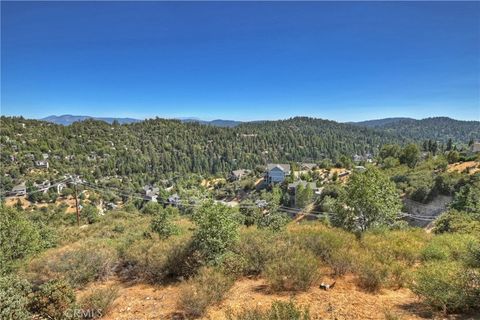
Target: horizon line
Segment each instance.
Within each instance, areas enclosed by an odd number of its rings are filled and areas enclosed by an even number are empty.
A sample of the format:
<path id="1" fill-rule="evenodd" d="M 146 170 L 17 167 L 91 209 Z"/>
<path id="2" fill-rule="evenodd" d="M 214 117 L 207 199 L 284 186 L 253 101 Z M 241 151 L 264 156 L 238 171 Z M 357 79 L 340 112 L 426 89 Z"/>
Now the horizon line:
<path id="1" fill-rule="evenodd" d="M 205 118 L 194 116 L 186 116 L 170 117 L 157 115 L 153 116 L 140 117 L 130 116 L 101 116 L 91 115 L 69 114 L 51 114 L 47 116 L 39 117 L 30 117 L 23 115 L 14 115 L 0 114 L 0 116 L 11 117 L 22 117 L 29 120 L 36 120 L 43 121 L 49 117 L 61 117 L 66 116 L 79 117 L 100 118 L 123 119 L 129 119 L 141 121 L 152 120 L 156 119 L 156 118 L 168 120 L 180 120 L 205 121 L 209 122 L 214 121 L 232 121 L 245 123 L 252 122 L 275 121 L 281 121 L 296 118 L 308 118 L 332 121 L 340 123 L 350 123 L 388 119 L 397 118 L 411 119 L 416 121 L 432 118 L 448 118 L 459 121 L 467 121 L 480 122 L 480 118 L 476 119 L 465 119 L 455 118 L 445 115 L 439 115 L 423 117 L 420 118 L 407 116 L 389 116 L 356 120 L 341 121 L 324 117 L 320 117 L 311 115 L 296 115 L 288 116 L 283 118 L 269 119 L 240 120 L 229 118 L 223 118 L 219 117 L 215 118 Z"/>

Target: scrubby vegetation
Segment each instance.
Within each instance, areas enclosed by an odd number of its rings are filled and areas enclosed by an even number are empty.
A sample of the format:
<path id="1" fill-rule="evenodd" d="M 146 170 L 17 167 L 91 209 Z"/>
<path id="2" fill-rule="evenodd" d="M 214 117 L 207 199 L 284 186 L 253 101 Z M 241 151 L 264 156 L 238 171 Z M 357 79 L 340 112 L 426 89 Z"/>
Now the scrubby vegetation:
<path id="1" fill-rule="evenodd" d="M 260 310 L 259 308 L 242 310 L 244 311 L 236 314 L 231 311 L 227 313 L 227 319 L 230 320 L 283 320 L 287 319 L 292 320 L 310 320 L 311 318 L 308 308 L 302 309 L 296 306 L 293 301 L 287 302 L 275 301 L 269 310 Z"/>
<path id="2" fill-rule="evenodd" d="M 232 279 L 217 270 L 204 268 L 199 271 L 199 274 L 182 285 L 179 305 L 180 309 L 184 311 L 187 316 L 192 317 L 197 317 L 202 316 L 208 306 L 221 301 L 233 283 Z"/>

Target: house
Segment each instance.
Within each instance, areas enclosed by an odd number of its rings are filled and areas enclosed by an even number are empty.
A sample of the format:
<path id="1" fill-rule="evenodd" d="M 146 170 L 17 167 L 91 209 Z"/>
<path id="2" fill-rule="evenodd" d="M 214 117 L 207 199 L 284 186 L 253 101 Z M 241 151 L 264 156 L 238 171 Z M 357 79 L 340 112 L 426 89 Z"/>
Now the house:
<path id="1" fill-rule="evenodd" d="M 314 168 L 318 166 L 314 163 L 301 163 L 300 166 L 301 170 L 312 171 L 310 170 L 316 169 Z"/>
<path id="2" fill-rule="evenodd" d="M 51 184 L 49 180 L 46 180 L 39 184 L 35 183 L 33 185 L 37 190 L 38 192 L 47 193 L 49 188 L 51 187 Z"/>
<path id="3" fill-rule="evenodd" d="M 168 204 L 175 206 L 179 205 L 180 203 L 180 199 L 179 195 L 175 193 L 176 194 L 174 194 L 167 199 Z"/>
<path id="4" fill-rule="evenodd" d="M 115 203 L 111 202 L 110 202 L 106 204 L 107 209 L 109 210 L 113 210 L 117 208 L 118 207 Z"/>
<path id="5" fill-rule="evenodd" d="M 14 196 L 18 197 L 21 196 L 25 196 L 26 194 L 26 187 L 25 182 L 22 182 L 22 183 L 13 187 L 11 191 L 6 195 L 10 196 Z"/>
<path id="6" fill-rule="evenodd" d="M 362 172 L 366 171 L 366 168 L 363 166 L 355 166 L 354 169 L 356 172 Z"/>
<path id="7" fill-rule="evenodd" d="M 157 202 L 158 195 L 159 193 L 159 189 L 158 187 L 154 187 L 150 185 L 146 185 L 145 187 L 144 185 L 142 192 L 144 200 L 149 201 Z"/>
<path id="8" fill-rule="evenodd" d="M 275 183 L 282 183 L 285 179 L 286 177 L 290 175 L 291 171 L 290 166 L 289 164 L 268 164 L 265 176 L 265 180 L 268 184 Z"/>
<path id="9" fill-rule="evenodd" d="M 356 154 L 353 156 L 353 161 L 355 162 L 359 162 L 364 161 L 364 157 L 360 155 Z"/>
<path id="10" fill-rule="evenodd" d="M 373 161 L 373 155 L 371 153 L 367 153 L 364 155 L 360 155 L 356 154 L 352 157 L 353 161 L 357 163 L 362 162 L 364 161 L 368 163 L 372 163 Z"/>
<path id="11" fill-rule="evenodd" d="M 474 142 L 471 146 L 471 151 L 475 153 L 480 152 L 480 142 Z"/>
<path id="12" fill-rule="evenodd" d="M 251 170 L 243 169 L 239 169 L 237 170 L 233 170 L 231 173 L 230 178 L 232 181 L 236 181 L 240 180 L 244 177 L 251 173 Z"/>
<path id="13" fill-rule="evenodd" d="M 260 199 L 255 201 L 255 205 L 259 208 L 264 208 L 268 206 L 268 204 L 266 200 Z"/>
<path id="14" fill-rule="evenodd" d="M 44 160 L 37 160 L 39 161 L 35 161 L 35 166 L 38 168 L 43 168 L 47 169 L 49 168 L 49 164 L 48 161 Z"/>

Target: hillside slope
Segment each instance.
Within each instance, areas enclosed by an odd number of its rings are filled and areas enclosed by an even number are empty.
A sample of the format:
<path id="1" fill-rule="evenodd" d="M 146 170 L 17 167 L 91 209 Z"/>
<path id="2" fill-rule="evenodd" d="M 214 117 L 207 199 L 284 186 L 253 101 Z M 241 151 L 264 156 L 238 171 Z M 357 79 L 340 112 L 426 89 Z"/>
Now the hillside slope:
<path id="1" fill-rule="evenodd" d="M 435 117 L 419 120 L 404 118 L 395 118 L 375 120 L 357 123 L 356 125 L 368 127 L 405 138 L 411 140 L 419 141 L 432 139 L 433 141 L 446 142 L 451 139 L 455 142 L 467 142 L 472 139 L 475 140 L 480 139 L 480 121 L 462 121 L 453 119 L 446 117 Z"/>

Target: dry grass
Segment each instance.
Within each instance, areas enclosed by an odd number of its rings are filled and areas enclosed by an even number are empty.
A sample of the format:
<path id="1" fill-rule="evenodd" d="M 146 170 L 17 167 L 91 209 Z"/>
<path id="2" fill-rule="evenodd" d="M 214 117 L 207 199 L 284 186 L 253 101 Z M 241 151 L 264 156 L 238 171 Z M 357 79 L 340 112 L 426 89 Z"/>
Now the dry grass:
<path id="1" fill-rule="evenodd" d="M 475 173 L 480 171 L 480 162 L 476 161 L 469 161 L 465 162 L 461 162 L 455 163 L 448 165 L 447 172 L 463 172 L 468 169 L 470 169 L 468 174 L 472 175 Z"/>

